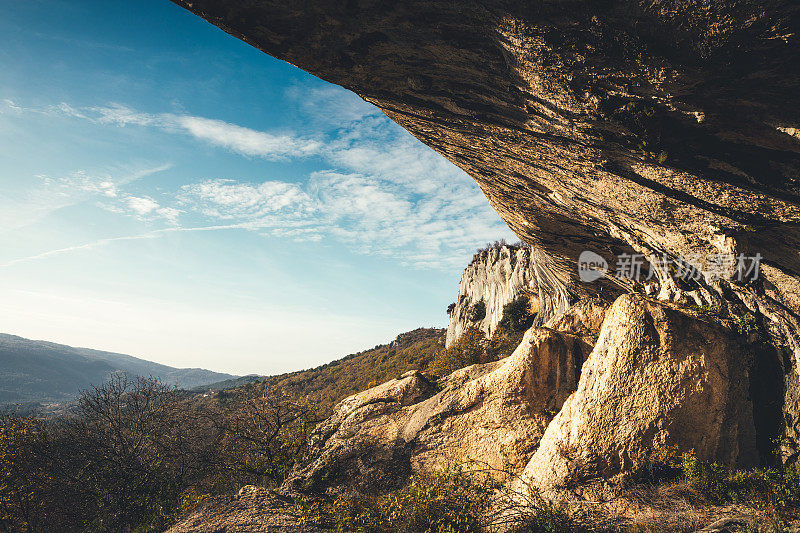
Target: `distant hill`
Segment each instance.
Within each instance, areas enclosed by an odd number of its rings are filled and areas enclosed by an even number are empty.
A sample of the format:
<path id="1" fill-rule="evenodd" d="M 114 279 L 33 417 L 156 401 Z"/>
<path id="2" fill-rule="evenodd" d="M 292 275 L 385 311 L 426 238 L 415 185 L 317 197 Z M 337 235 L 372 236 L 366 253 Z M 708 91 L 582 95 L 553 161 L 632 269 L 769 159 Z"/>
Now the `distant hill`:
<path id="1" fill-rule="evenodd" d="M 321 413 L 327 416 L 335 403 L 348 396 L 397 377 L 412 369 L 426 370 L 438 352 L 444 349 L 446 329 L 419 328 L 412 331 L 401 334 L 392 342 L 349 355 L 316 368 L 268 377 L 250 376 L 194 388 L 193 392 L 225 391 L 254 384 L 264 384 L 268 389 L 281 390 L 293 397 L 306 399 L 319 407 Z"/>
<path id="2" fill-rule="evenodd" d="M 74 347 L 43 341 L 31 340 L 9 334 L 0 334 L 0 404 L 40 402 L 59 402 L 73 400 L 80 390 L 105 382 L 112 373 L 123 372 L 129 375 L 154 376 L 169 384 L 182 388 L 190 388 L 214 382 L 238 378 L 233 375 L 196 368 L 179 369 L 123 354 Z"/>

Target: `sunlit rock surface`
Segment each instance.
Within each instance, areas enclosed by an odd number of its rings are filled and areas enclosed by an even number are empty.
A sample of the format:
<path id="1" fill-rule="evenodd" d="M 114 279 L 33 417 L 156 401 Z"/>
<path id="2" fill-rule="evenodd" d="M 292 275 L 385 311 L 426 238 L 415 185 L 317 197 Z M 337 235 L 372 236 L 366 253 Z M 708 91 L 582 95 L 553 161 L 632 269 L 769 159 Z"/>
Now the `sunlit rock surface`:
<path id="1" fill-rule="evenodd" d="M 512 356 L 498 362 L 471 366 L 457 371 L 435 384 L 421 373 L 413 371 L 399 378 L 345 399 L 334 410 L 333 416 L 318 427 L 312 440 L 314 448 L 309 464 L 297 469 L 286 484 L 288 490 L 320 492 L 328 488 L 362 484 L 366 487 L 389 487 L 402 482 L 413 472 L 437 470 L 472 461 L 482 468 L 520 473 L 536 449 L 546 426 L 577 386 L 581 368 L 599 328 L 598 318 L 604 313 L 605 305 L 596 299 L 580 302 L 567 313 L 572 319 L 559 322 L 565 330 L 531 327 Z"/>
<path id="2" fill-rule="evenodd" d="M 536 452 L 525 470 L 521 481 L 545 489 L 571 489 L 593 480 L 618 480 L 644 473 L 669 457 L 692 451 L 701 459 L 739 467 L 752 467 L 770 461 L 770 441 L 777 436 L 778 427 L 765 424 L 771 410 L 779 410 L 774 397 L 758 387 L 771 377 L 752 371 L 754 358 L 776 358 L 774 351 L 760 351 L 711 316 L 698 316 L 633 295 L 623 295 L 608 310 L 595 347 L 584 366 L 576 390 L 549 426 Z M 772 375 L 773 386 L 779 386 L 781 376 Z"/>
<path id="3" fill-rule="evenodd" d="M 462 275 L 455 306 L 449 315 L 446 344 L 449 348 L 470 327 L 481 329 L 487 338 L 493 335 L 503 317 L 503 307 L 519 297 L 527 299 L 531 311 L 536 314 L 536 324 L 540 325 L 556 315 L 564 312 L 570 305 L 570 296 L 561 280 L 554 276 L 550 268 L 550 259 L 538 250 L 527 247 L 519 247 L 511 245 L 504 245 L 477 252 Z M 475 317 L 475 312 L 479 307 L 483 312 Z"/>

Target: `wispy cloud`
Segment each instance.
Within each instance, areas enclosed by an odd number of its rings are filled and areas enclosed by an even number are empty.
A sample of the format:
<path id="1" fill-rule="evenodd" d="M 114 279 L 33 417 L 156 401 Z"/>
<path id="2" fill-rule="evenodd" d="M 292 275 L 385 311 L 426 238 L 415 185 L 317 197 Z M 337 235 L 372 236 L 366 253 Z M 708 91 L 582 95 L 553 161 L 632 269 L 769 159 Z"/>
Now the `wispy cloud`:
<path id="1" fill-rule="evenodd" d="M 347 91 L 335 86 L 312 87 L 296 86 L 287 89 L 286 96 L 302 109 L 306 119 L 329 126 L 342 127 L 352 122 L 360 121 L 368 117 L 377 117 L 382 116 L 381 111 L 373 105 L 366 102 L 354 93 Z"/>
<path id="2" fill-rule="evenodd" d="M 120 126 L 148 126 L 157 127 L 167 131 L 187 134 L 197 139 L 242 155 L 276 160 L 297 157 L 304 157 L 318 155 L 324 151 L 325 146 L 322 142 L 289 134 L 272 133 L 254 130 L 219 120 L 189 115 L 163 114 L 153 114 L 141 113 L 119 104 L 102 107 L 94 107 L 87 110 L 87 118 L 102 124 L 112 124 Z M 74 110 L 70 109 L 64 113 L 75 117 Z"/>
<path id="3" fill-rule="evenodd" d="M 323 148 L 323 144 L 314 140 L 304 139 L 289 135 L 277 135 L 253 130 L 217 120 L 191 116 L 175 117 L 175 123 L 196 138 L 247 156 L 257 156 L 269 158 L 288 157 L 303 157 L 319 154 Z"/>
<path id="4" fill-rule="evenodd" d="M 423 268 L 459 268 L 478 244 L 501 237 L 514 237 L 493 211 L 474 182 L 462 171 L 419 142 L 358 97 L 340 89 L 326 88 L 309 92 L 304 99 L 306 112 L 324 114 L 324 109 L 336 108 L 347 117 L 342 127 L 317 138 L 289 132 L 260 131 L 216 119 L 183 114 L 147 114 L 119 104 L 78 109 L 64 104 L 37 111 L 64 115 L 106 125 L 125 127 L 147 127 L 184 135 L 243 156 L 277 160 L 317 157 L 331 165 L 329 170 L 313 172 L 298 182 L 271 180 L 259 181 L 209 178 L 185 185 L 172 195 L 149 196 L 129 193 L 115 180 L 77 175 L 66 181 L 74 187 L 106 198 L 106 208 L 143 219 L 161 219 L 177 230 L 194 228 L 179 228 L 182 212 L 203 218 L 207 227 L 240 228 L 276 237 L 310 241 L 335 240 L 359 252 L 392 257 L 407 265 Z M 10 101 L 5 107 L 15 112 L 22 107 Z"/>
<path id="5" fill-rule="evenodd" d="M 88 201 L 99 199 L 104 207 L 113 211 L 135 215 L 129 208 L 127 203 L 130 195 L 122 191 L 126 186 L 144 178 L 171 168 L 172 164 L 163 164 L 152 167 L 138 168 L 118 168 L 98 173 L 92 173 L 84 171 L 76 171 L 57 176 L 37 175 L 38 182 L 25 191 L 9 197 L 0 197 L 0 227 L 4 231 L 10 231 L 33 224 L 60 209 Z M 170 218 L 157 211 L 150 216 Z"/>
<path id="6" fill-rule="evenodd" d="M 4 263 L 0 263 L 0 269 L 18 264 L 34 261 L 47 258 L 54 256 L 80 251 L 86 251 L 105 246 L 116 242 L 141 240 L 158 238 L 168 233 L 187 232 L 199 232 L 233 230 L 248 230 L 252 228 L 245 224 L 229 224 L 227 225 L 219 225 L 195 227 L 172 227 L 155 230 L 140 234 L 114 237 L 99 239 L 89 242 L 71 246 L 50 250 L 40 253 L 24 257 L 11 260 Z"/>
<path id="7" fill-rule="evenodd" d="M 29 256 L 8 261 L 4 263 L 0 264 L 0 267 L 8 267 L 17 264 L 43 259 L 62 254 L 79 251 L 88 250 L 119 241 L 149 239 L 159 237 L 159 232 L 152 232 L 147 234 L 131 236 L 126 236 L 102 239 L 88 243 L 56 249 Z"/>
<path id="8" fill-rule="evenodd" d="M 376 177 L 331 171 L 314 172 L 306 184 L 301 185 L 283 182 L 245 183 L 228 180 L 211 180 L 184 186 L 180 198 L 180 205 L 187 209 L 201 212 L 212 219 L 223 221 L 238 221 L 241 226 L 274 236 L 317 241 L 328 238 L 343 242 L 358 252 L 396 257 L 409 266 L 429 268 L 447 268 L 463 266 L 464 258 L 473 252 L 476 244 L 508 234 L 492 217 L 477 217 L 473 207 L 460 205 L 460 198 L 446 198 L 439 195 L 419 196 L 413 188 L 391 183 Z"/>

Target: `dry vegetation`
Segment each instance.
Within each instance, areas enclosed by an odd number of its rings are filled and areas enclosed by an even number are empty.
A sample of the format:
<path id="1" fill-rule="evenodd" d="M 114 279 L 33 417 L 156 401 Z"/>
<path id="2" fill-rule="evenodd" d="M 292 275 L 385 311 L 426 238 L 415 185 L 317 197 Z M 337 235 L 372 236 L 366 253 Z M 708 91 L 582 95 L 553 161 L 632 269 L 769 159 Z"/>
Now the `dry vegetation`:
<path id="1" fill-rule="evenodd" d="M 511 490 L 515 475 L 469 464 L 430 474 L 413 476 L 408 484 L 399 489 L 383 493 L 349 491 L 330 498 L 297 499 L 294 510 L 301 522 L 343 531 L 360 531 L 370 533 L 416 532 L 439 533 L 445 532 L 568 533 L 657 533 L 694 532 L 725 516 L 732 523 L 726 531 L 759 532 L 781 532 L 800 517 L 800 475 L 796 468 L 738 470 L 730 471 L 712 463 L 699 462 L 692 454 L 686 454 L 656 478 L 641 480 L 597 501 L 564 493 L 560 499 L 547 501 L 529 486 L 521 490 Z"/>
<path id="2" fill-rule="evenodd" d="M 84 392 L 69 415 L 51 420 L 5 415 L 0 422 L 0 531 L 19 532 L 84 531 L 88 532 L 161 531 L 179 515 L 209 495 L 231 492 L 246 484 L 277 485 L 305 452 L 308 432 L 316 421 L 310 407 L 263 388 L 252 387 L 216 398 L 201 398 L 174 390 L 151 378 L 131 381 L 118 377 L 99 387 Z"/>
<path id="3" fill-rule="evenodd" d="M 210 394 L 180 392 L 151 379 L 128 380 L 118 376 L 103 386 L 85 391 L 68 415 L 48 420 L 6 414 L 0 421 L 0 531 L 130 532 L 161 531 L 209 496 L 232 494 L 245 484 L 278 488 L 297 462 L 306 460 L 308 435 L 318 420 L 341 398 L 416 368 L 438 377 L 467 365 L 497 360 L 513 352 L 532 318 L 523 300 L 507 305 L 502 323 L 490 340 L 472 327 L 450 348 L 444 349 L 442 330 L 414 330 L 389 345 L 379 346 L 313 370 L 281 376 Z M 733 471 L 670 451 L 652 467 L 649 477 L 596 504 L 574 498 L 560 504 L 549 503 L 531 491 L 513 493 L 495 472 L 488 473 L 474 466 L 413 477 L 404 487 L 387 492 L 351 492 L 293 500 L 296 519 L 342 531 L 387 532 L 471 532 L 510 526 L 517 532 L 553 532 L 692 531 L 726 513 L 758 518 L 742 524 L 750 528 L 757 521 L 764 531 L 780 531 L 783 525 L 800 518 L 800 474 L 795 467 Z"/>

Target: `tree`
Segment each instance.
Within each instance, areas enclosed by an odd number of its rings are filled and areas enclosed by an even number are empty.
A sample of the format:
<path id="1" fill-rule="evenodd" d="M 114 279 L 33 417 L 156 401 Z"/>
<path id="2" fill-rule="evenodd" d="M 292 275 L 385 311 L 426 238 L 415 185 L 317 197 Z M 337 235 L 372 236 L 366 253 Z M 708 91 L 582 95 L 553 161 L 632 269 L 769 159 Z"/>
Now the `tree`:
<path id="1" fill-rule="evenodd" d="M 252 478 L 254 482 L 266 485 L 279 485 L 296 463 L 305 455 L 309 434 L 318 421 L 314 410 L 309 404 L 295 399 L 279 391 L 270 390 L 262 385 L 248 388 L 223 409 L 218 406 L 204 414 L 218 432 L 218 442 L 221 453 L 222 467 L 236 474 Z"/>
<path id="2" fill-rule="evenodd" d="M 72 415 L 55 425 L 53 448 L 60 454 L 57 472 L 83 505 L 87 529 L 106 531 L 124 531 L 138 526 L 153 530 L 165 527 L 180 505 L 181 493 L 193 479 L 200 477 L 204 462 L 198 460 L 204 443 L 193 418 L 189 416 L 178 392 L 154 378 L 138 378 L 130 380 L 123 375 L 115 375 L 106 384 L 82 392 Z"/>
<path id="3" fill-rule="evenodd" d="M 0 531 L 8 532 L 25 531 L 31 532 L 41 530 L 41 525 L 46 515 L 46 503 L 49 499 L 46 488 L 51 479 L 45 464 L 41 463 L 36 453 L 36 448 L 42 429 L 41 423 L 33 418 L 18 417 L 5 413 L 0 418 Z"/>
<path id="4" fill-rule="evenodd" d="M 482 331 L 475 327 L 470 327 L 460 336 L 458 340 L 449 347 L 440 351 L 433 360 L 428 370 L 433 374 L 439 376 L 445 376 L 458 369 L 475 364 L 489 362 L 485 348 L 487 342 Z"/>
<path id="5" fill-rule="evenodd" d="M 486 307 L 484 302 L 481 298 L 481 300 L 471 305 L 468 310 L 467 317 L 470 322 L 478 322 L 484 319 L 486 315 Z"/>
<path id="6" fill-rule="evenodd" d="M 531 327 L 535 315 L 531 314 L 530 309 L 530 299 L 522 294 L 510 302 L 503 307 L 503 314 L 499 324 L 512 331 L 524 331 Z"/>

